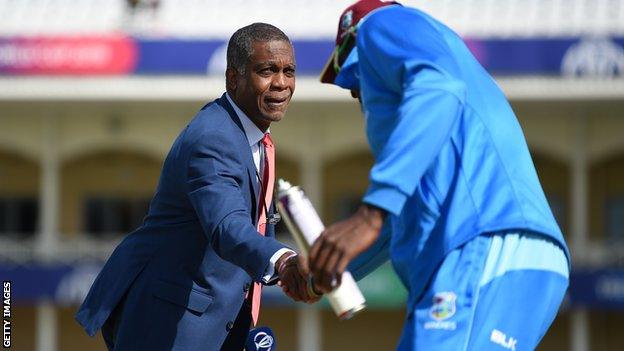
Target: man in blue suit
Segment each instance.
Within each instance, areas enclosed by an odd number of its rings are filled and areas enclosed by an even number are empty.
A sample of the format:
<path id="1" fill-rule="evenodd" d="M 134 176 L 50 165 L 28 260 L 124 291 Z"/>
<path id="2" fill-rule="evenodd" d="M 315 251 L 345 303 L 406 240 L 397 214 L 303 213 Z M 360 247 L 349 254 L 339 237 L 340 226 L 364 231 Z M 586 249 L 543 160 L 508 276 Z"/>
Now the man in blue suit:
<path id="1" fill-rule="evenodd" d="M 100 328 L 109 350 L 242 350 L 250 325 L 255 323 L 260 284 L 273 284 L 279 280 L 287 294 L 295 300 L 314 301 L 309 296 L 296 254 L 274 238 L 274 207 L 270 199 L 272 164 L 269 125 L 282 119 L 290 102 L 295 86 L 295 63 L 291 42 L 281 30 L 268 24 L 254 23 L 235 32 L 228 43 L 226 81 L 226 93 L 220 98 L 204 106 L 176 139 L 164 163 L 158 187 L 143 225 L 124 239 L 113 253 L 97 278 L 76 316 L 89 335 L 93 336 Z M 270 193 L 265 198 L 260 192 Z"/>
<path id="2" fill-rule="evenodd" d="M 375 158 L 362 204 L 353 216 L 326 229 L 311 249 L 309 258 L 316 289 L 322 292 L 330 291 L 347 267 L 357 277 L 364 275 L 390 256 L 395 270 L 408 290 L 407 317 L 398 350 L 533 350 L 554 319 L 568 285 L 569 255 L 561 232 L 548 205 L 535 170 L 520 126 L 505 97 L 494 81 L 479 64 L 456 33 L 423 12 L 388 1 L 362 0 L 347 8 L 340 17 L 335 49 L 321 80 L 348 89 L 360 102 L 366 121 L 367 137 Z"/>

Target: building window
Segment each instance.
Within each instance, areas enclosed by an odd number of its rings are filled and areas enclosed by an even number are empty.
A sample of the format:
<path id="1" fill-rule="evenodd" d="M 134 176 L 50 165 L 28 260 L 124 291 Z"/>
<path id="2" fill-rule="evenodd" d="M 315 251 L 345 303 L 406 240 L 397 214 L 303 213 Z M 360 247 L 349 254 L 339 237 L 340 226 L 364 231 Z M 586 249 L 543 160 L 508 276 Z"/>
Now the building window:
<path id="1" fill-rule="evenodd" d="M 140 198 L 125 198 L 103 197 L 92 197 L 85 200 L 84 211 L 84 220 L 85 226 L 84 230 L 89 234 L 98 237 L 108 237 L 120 235 L 127 233 L 135 229 L 141 225 L 149 207 L 150 199 Z"/>
<path id="2" fill-rule="evenodd" d="M 38 210 L 39 206 L 36 198 L 23 197 L 19 198 L 4 198 L 0 197 L 0 235 L 24 239 L 34 236 L 37 226 Z"/>
<path id="3" fill-rule="evenodd" d="M 624 196 L 618 196 L 616 197 L 611 197 L 607 199 L 605 210 L 606 208 L 605 215 L 606 233 L 608 240 L 613 241 L 624 241 Z"/>

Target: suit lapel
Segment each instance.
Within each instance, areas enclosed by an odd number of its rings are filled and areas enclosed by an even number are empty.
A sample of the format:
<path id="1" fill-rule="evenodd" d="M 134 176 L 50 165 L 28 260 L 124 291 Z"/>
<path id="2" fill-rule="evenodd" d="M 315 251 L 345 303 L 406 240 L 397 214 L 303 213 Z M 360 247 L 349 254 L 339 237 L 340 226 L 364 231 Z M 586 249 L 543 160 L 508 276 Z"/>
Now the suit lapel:
<path id="1" fill-rule="evenodd" d="M 225 95 L 224 93 L 221 98 L 217 99 L 217 103 L 225 109 L 234 123 L 236 124 L 241 133 L 240 136 L 245 147 L 242 148 L 243 161 L 247 169 L 250 182 L 252 186 L 252 201 L 254 205 L 253 209 L 252 218 L 253 223 L 256 224 L 258 219 L 259 207 L 259 182 L 256 171 L 257 172 L 247 137 L 241 122 Z"/>

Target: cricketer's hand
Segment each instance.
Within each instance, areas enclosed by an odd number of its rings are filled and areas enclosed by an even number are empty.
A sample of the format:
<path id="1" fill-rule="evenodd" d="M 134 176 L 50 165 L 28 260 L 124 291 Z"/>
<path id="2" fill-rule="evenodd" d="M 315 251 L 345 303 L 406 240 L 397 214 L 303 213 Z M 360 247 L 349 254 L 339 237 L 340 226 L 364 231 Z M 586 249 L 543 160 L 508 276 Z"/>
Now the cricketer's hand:
<path id="1" fill-rule="evenodd" d="M 354 215 L 347 219 L 336 223 L 326 228 L 312 246 L 309 256 L 309 266 L 313 277 L 314 287 L 317 291 L 324 293 L 330 292 L 341 283 L 342 274 L 352 259 L 372 245 L 378 237 L 382 227 L 385 215 L 385 211 L 363 203 L 358 209 Z"/>
<path id="2" fill-rule="evenodd" d="M 281 257 L 276 264 L 278 271 L 279 279 L 278 284 L 282 289 L 284 293 L 295 301 L 302 301 L 308 303 L 312 303 L 316 302 L 320 299 L 321 295 L 314 295 L 308 287 L 308 278 L 309 272 L 305 258 L 299 255 L 294 255 L 284 254 L 284 261 Z"/>

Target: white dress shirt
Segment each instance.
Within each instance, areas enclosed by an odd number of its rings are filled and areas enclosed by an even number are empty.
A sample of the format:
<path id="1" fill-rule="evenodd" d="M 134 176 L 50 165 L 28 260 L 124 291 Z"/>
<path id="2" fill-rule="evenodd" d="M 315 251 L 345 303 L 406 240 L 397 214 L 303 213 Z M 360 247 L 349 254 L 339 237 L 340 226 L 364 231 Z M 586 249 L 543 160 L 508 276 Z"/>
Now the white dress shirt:
<path id="1" fill-rule="evenodd" d="M 263 138 L 264 134 L 251 120 L 232 100 L 228 93 L 226 93 L 226 97 L 240 120 L 250 146 L 256 170 L 259 175 L 260 169 L 260 145 Z M 278 259 L 285 253 L 294 251 L 286 248 L 282 248 L 272 255 L 269 266 L 268 266 L 262 279 L 266 283 L 278 278 L 275 274 L 275 265 Z M 266 204 L 267 210 L 270 204 Z M 269 129 L 266 133 L 270 133 Z M 260 199 L 260 201 L 264 201 L 264 199 Z"/>

